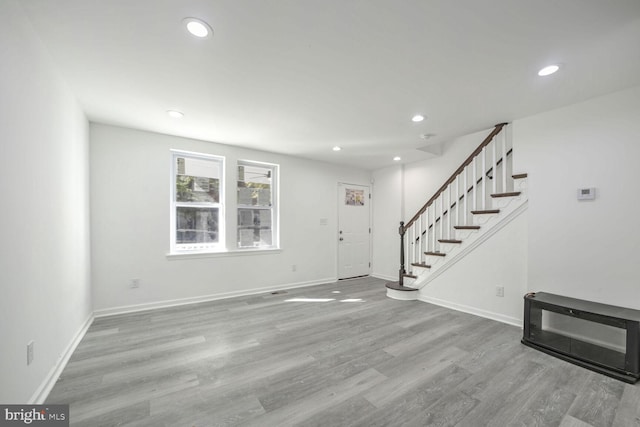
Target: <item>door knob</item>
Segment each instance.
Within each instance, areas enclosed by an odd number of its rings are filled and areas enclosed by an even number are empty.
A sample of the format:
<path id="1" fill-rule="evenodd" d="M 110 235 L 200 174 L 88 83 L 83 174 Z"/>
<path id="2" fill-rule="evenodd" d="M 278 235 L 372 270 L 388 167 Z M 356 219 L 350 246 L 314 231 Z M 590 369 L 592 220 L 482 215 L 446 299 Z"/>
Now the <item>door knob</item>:
<path id="1" fill-rule="evenodd" d="M 338 239 L 341 241 L 345 240 L 341 237 Z"/>

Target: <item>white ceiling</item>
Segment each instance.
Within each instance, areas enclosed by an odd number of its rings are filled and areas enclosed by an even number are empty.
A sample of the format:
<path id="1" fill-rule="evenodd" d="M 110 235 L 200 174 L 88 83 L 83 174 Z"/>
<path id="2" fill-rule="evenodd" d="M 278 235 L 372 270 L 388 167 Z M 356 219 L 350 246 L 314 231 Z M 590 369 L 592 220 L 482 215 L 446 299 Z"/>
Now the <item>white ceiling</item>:
<path id="1" fill-rule="evenodd" d="M 390 165 L 395 154 L 411 162 L 432 156 L 419 148 L 520 118 L 640 84 L 640 0 L 245 0 L 23 0 L 19 2 L 92 121 L 288 154 L 371 169 Z M 190 36 L 181 25 L 184 17 L 197 17 L 209 23 L 216 33 L 213 38 L 202 40 Z M 537 77 L 537 70 L 550 63 L 563 63 L 560 72 L 545 78 Z M 165 113 L 172 108 L 184 112 L 184 119 L 172 119 Z M 429 117 L 419 124 L 409 120 L 417 112 Z M 427 142 L 419 137 L 427 132 L 438 135 Z M 335 144 L 344 147 L 339 153 L 330 150 Z"/>

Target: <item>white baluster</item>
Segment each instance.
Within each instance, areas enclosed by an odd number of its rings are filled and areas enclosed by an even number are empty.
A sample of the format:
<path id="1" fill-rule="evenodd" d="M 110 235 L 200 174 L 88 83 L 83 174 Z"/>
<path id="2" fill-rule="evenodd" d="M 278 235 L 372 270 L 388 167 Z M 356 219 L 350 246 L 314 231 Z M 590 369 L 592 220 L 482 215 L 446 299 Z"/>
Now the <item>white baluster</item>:
<path id="1" fill-rule="evenodd" d="M 492 155 L 493 161 L 492 168 L 492 194 L 496 194 L 497 192 L 497 183 L 498 179 L 497 170 L 497 155 L 496 151 L 497 147 L 496 148 L 497 141 L 495 137 L 494 138 L 491 143 L 492 147 Z"/>
<path id="2" fill-rule="evenodd" d="M 426 209 L 421 215 L 421 221 L 420 246 L 418 252 L 419 258 L 419 262 L 423 262 L 422 261 L 423 256 L 422 255 L 424 251 L 424 240 L 427 236 L 427 232 L 425 227 L 426 215 Z"/>
<path id="3" fill-rule="evenodd" d="M 417 230 L 417 236 L 418 234 L 415 251 L 415 262 L 419 262 L 420 258 L 419 253 L 420 255 L 420 250 L 422 243 L 422 215 L 421 213 L 418 219 Z"/>
<path id="4" fill-rule="evenodd" d="M 414 249 L 414 262 L 419 262 L 420 260 L 419 252 L 421 243 L 421 224 L 419 223 L 420 219 L 419 217 L 418 222 L 418 223 L 416 227 L 416 240 L 414 240 L 415 244 Z"/>
<path id="5" fill-rule="evenodd" d="M 420 214 L 416 223 L 416 232 L 417 236 L 414 248 L 414 260 L 416 263 L 419 259 L 418 257 L 421 241 L 421 216 Z"/>
<path id="6" fill-rule="evenodd" d="M 408 271 L 406 267 L 407 265 L 407 261 L 409 257 L 408 244 L 409 239 L 410 241 L 410 232 L 409 230 L 405 230 L 404 249 L 405 253 L 403 269 L 406 271 Z"/>
<path id="7" fill-rule="evenodd" d="M 443 216 L 444 208 L 443 210 L 444 204 L 444 192 L 443 192 L 438 196 L 440 208 L 440 228 L 439 239 L 443 239 L 443 226 L 444 220 Z"/>
<path id="8" fill-rule="evenodd" d="M 481 167 L 482 185 L 482 210 L 486 210 L 486 171 L 487 173 L 486 166 L 486 145 L 482 150 L 482 163 Z"/>
<path id="9" fill-rule="evenodd" d="M 460 219 L 459 215 L 460 213 L 460 206 L 459 187 L 460 183 L 459 181 L 460 175 L 457 175 L 455 180 L 456 184 L 455 198 L 456 210 L 456 215 L 455 219 L 454 226 L 460 224 Z"/>
<path id="10" fill-rule="evenodd" d="M 407 237 L 407 246 L 408 250 L 406 258 L 407 262 L 407 271 L 409 272 L 411 268 L 411 264 L 413 255 L 413 248 L 414 248 L 412 240 L 413 240 L 413 225 L 410 226 L 408 230 Z"/>
<path id="11" fill-rule="evenodd" d="M 407 245 L 407 249 L 406 254 L 407 252 L 406 263 L 406 271 L 409 272 L 410 270 L 411 256 L 411 252 L 410 250 L 412 246 L 410 244 L 411 236 L 411 232 L 409 232 L 406 244 Z"/>
<path id="12" fill-rule="evenodd" d="M 451 187 L 451 183 L 447 188 L 447 239 L 451 239 Z"/>
<path id="13" fill-rule="evenodd" d="M 467 193 L 468 186 L 467 171 L 468 167 L 465 167 L 463 172 L 464 176 L 463 195 L 464 199 L 463 212 L 464 218 L 463 225 L 467 225 L 468 210 L 467 209 L 467 201 L 468 191 Z"/>
<path id="14" fill-rule="evenodd" d="M 430 236 L 429 221 L 429 212 L 430 208 L 429 206 L 426 210 L 425 227 L 425 244 L 423 252 L 428 252 L 429 250 L 429 240 Z"/>
<path id="15" fill-rule="evenodd" d="M 413 225 L 409 228 L 407 248 L 408 248 L 407 255 L 407 272 L 411 274 L 411 267 L 413 252 L 413 241 L 412 243 L 413 237 Z"/>
<path id="16" fill-rule="evenodd" d="M 420 253 L 420 260 L 424 259 L 423 255 L 428 245 L 428 209 L 426 209 L 424 213 L 424 217 L 423 236 L 422 243 Z"/>
<path id="17" fill-rule="evenodd" d="M 415 256 L 416 236 L 416 226 L 415 221 L 412 227 L 412 238 L 411 242 L 412 246 L 411 245 L 412 252 L 410 261 L 409 265 L 411 270 L 414 268 L 410 265 L 415 261 Z"/>
<path id="18" fill-rule="evenodd" d="M 472 210 L 477 210 L 477 180 L 478 182 L 477 173 L 477 156 L 473 158 L 472 177 L 473 181 L 472 183 L 473 189 Z"/>
<path id="19" fill-rule="evenodd" d="M 435 244 L 434 240 L 435 232 L 435 201 L 429 206 L 428 210 L 429 214 L 428 219 L 429 217 L 427 228 L 428 226 L 428 240 L 427 251 L 435 251 Z"/>
<path id="20" fill-rule="evenodd" d="M 506 129 L 503 129 L 503 132 L 501 132 L 502 150 L 502 192 L 508 192 L 507 185 L 507 159 L 506 136 Z"/>
<path id="21" fill-rule="evenodd" d="M 444 198 L 445 200 L 445 194 L 446 188 L 440 195 L 440 223 L 439 221 L 440 226 L 440 230 L 439 239 L 443 239 L 446 237 L 445 232 L 444 222 L 445 208 L 446 204 Z"/>
<path id="22" fill-rule="evenodd" d="M 431 234 L 432 240 L 431 251 L 434 252 L 436 251 L 436 204 L 437 200 L 435 201 L 434 201 L 431 208 L 432 210 L 432 221 Z"/>

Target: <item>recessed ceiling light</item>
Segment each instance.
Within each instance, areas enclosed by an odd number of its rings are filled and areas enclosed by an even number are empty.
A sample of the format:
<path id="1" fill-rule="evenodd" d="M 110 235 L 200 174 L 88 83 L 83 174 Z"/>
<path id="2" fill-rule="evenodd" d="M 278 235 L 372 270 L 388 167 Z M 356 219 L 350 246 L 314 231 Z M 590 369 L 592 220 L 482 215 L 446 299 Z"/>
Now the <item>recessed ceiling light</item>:
<path id="1" fill-rule="evenodd" d="M 182 112 L 174 110 L 168 110 L 167 113 L 170 117 L 178 119 L 181 118 L 183 118 L 184 114 Z"/>
<path id="2" fill-rule="evenodd" d="M 335 146 L 331 149 L 334 151 L 340 151 L 341 149 L 341 147 L 337 146 Z"/>
<path id="3" fill-rule="evenodd" d="M 424 120 L 426 118 L 423 115 L 417 114 L 413 116 L 412 119 L 413 122 L 420 122 Z"/>
<path id="4" fill-rule="evenodd" d="M 401 157 L 397 156 L 396 156 L 392 159 L 395 161 L 400 161 L 401 159 Z"/>
<path id="5" fill-rule="evenodd" d="M 189 32 L 194 36 L 200 38 L 206 38 L 210 37 L 213 33 L 212 28 L 205 22 L 199 19 L 195 18 L 184 18 L 183 22 Z"/>
<path id="6" fill-rule="evenodd" d="M 540 70 L 539 69 L 538 75 L 541 76 L 547 76 L 552 74 L 558 71 L 560 67 L 559 66 L 554 64 L 555 65 L 550 65 L 545 67 Z"/>

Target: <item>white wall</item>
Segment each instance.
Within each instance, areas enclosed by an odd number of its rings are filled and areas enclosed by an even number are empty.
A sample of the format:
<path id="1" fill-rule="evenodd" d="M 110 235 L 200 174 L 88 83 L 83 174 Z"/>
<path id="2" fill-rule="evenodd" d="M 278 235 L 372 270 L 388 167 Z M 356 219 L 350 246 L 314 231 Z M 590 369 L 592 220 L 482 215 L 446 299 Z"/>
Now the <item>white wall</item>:
<path id="1" fill-rule="evenodd" d="M 516 121 L 514 127 L 515 172 L 527 172 L 529 188 L 529 240 L 528 285 L 530 290 L 543 291 L 640 309 L 640 288 L 638 284 L 638 255 L 640 248 L 640 228 L 637 224 L 639 201 L 636 188 L 640 180 L 640 86 L 579 104 Z M 596 187 L 596 200 L 579 202 L 576 198 L 577 188 Z"/>
<path id="2" fill-rule="evenodd" d="M 47 54 L 24 16 L 14 1 L 2 1 L 0 7 L 0 184 L 3 207 L 0 211 L 0 231 L 4 247 L 0 262 L 0 403 L 26 403 L 39 400 L 57 364 L 90 317 L 88 179 L 88 124 L 74 97 L 56 74 Z M 35 342 L 34 362 L 27 367 L 26 346 L 31 339 Z"/>
<path id="3" fill-rule="evenodd" d="M 100 315 L 122 307 L 143 308 L 159 303 L 176 302 L 208 296 L 219 296 L 336 280 L 337 271 L 337 182 L 370 185 L 369 172 L 281 155 L 238 148 L 231 146 L 104 125 L 91 124 L 91 185 L 92 275 L 94 306 Z M 235 199 L 236 160 L 242 159 L 280 164 L 280 212 L 281 252 L 195 258 L 166 257 L 169 251 L 169 182 L 170 148 L 219 155 L 226 157 L 227 201 Z M 231 226 L 236 220 L 232 205 L 228 205 L 226 216 Z M 129 289 L 129 281 L 133 278 L 140 279 L 140 289 Z M 236 233 L 229 230 L 229 238 L 232 242 Z M 321 225 L 321 219 L 327 219 L 327 225 Z"/>
<path id="4" fill-rule="evenodd" d="M 400 164 L 372 172 L 373 188 L 372 196 L 373 214 L 373 229 L 372 275 L 387 280 L 398 281 L 400 239 L 398 231 L 400 221 L 404 219 L 402 215 L 403 206 L 402 189 L 403 168 Z"/>

